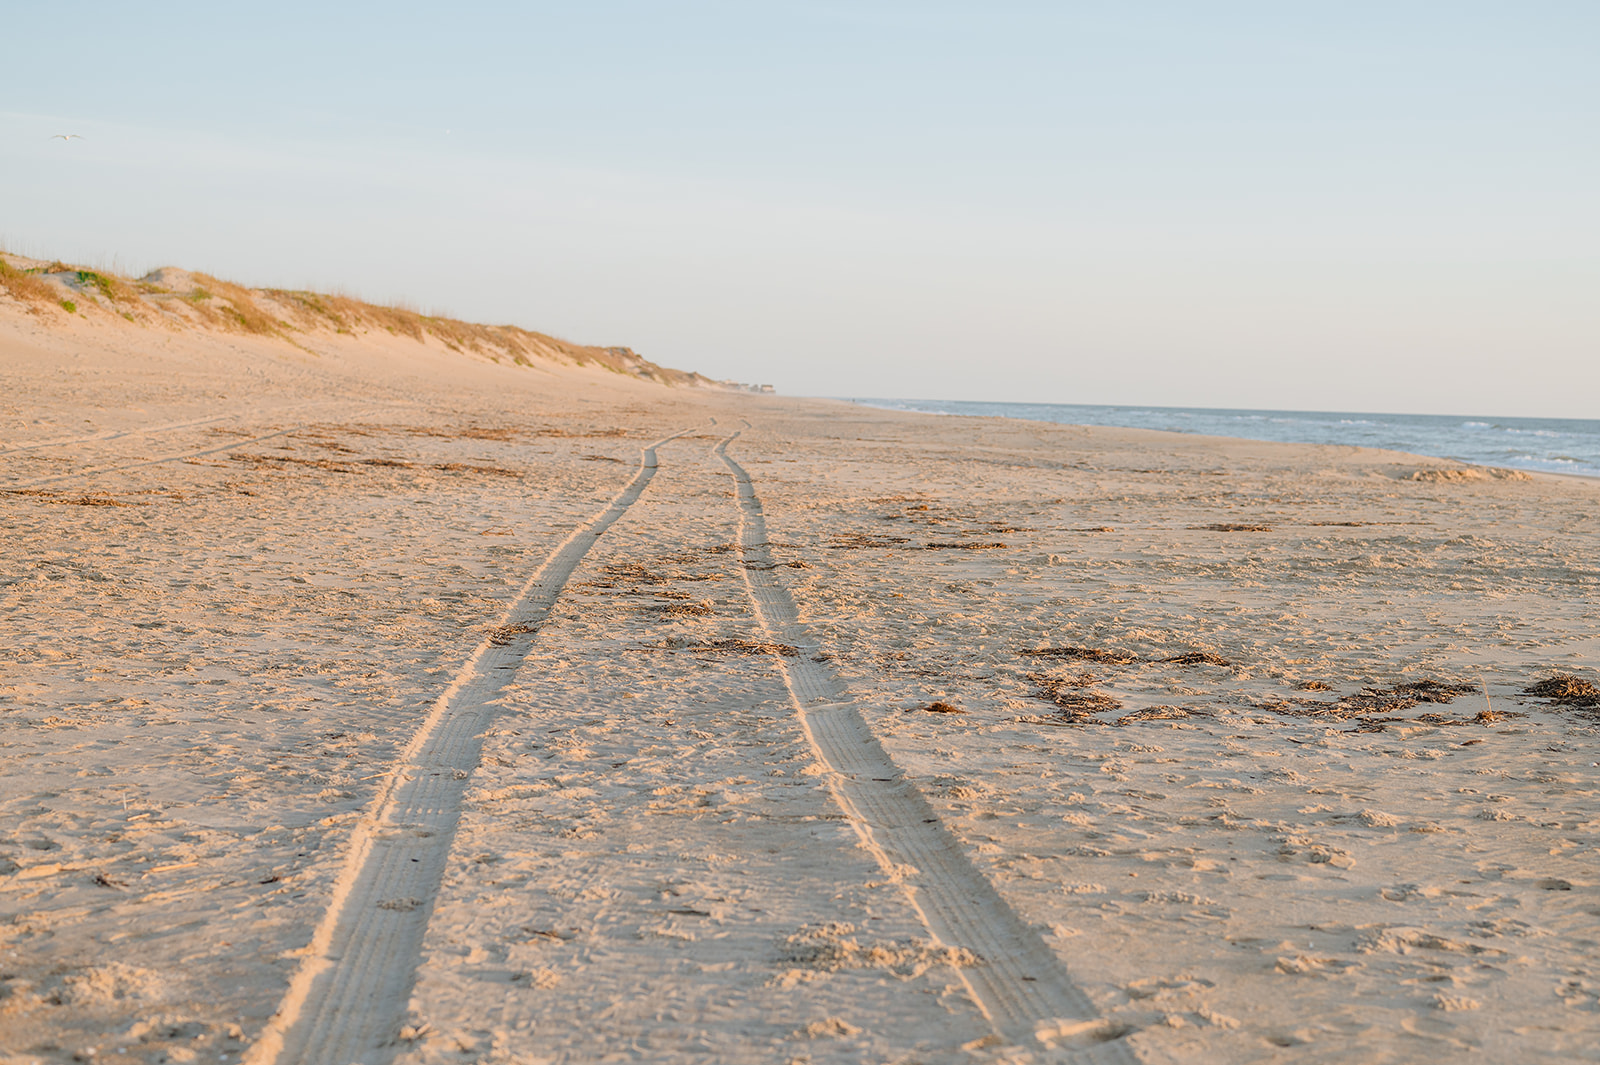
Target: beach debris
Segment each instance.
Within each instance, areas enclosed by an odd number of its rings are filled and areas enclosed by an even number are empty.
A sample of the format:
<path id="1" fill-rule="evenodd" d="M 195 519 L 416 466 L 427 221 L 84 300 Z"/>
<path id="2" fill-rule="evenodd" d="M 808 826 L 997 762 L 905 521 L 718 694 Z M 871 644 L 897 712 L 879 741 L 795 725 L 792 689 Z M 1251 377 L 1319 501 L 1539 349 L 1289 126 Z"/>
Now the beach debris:
<path id="1" fill-rule="evenodd" d="M 896 547 L 910 542 L 909 537 L 889 536 L 877 536 L 858 533 L 836 534 L 828 547 L 835 550 Z"/>
<path id="2" fill-rule="evenodd" d="M 955 542 L 929 542 L 925 544 L 925 549 L 932 550 L 948 549 L 963 550 L 980 550 L 1005 549 L 1009 545 L 999 542 L 963 541 Z"/>
<path id="3" fill-rule="evenodd" d="M 1218 655 L 1208 652 L 1194 651 L 1162 659 L 1162 662 L 1167 663 L 1187 666 L 1198 665 L 1208 665 L 1230 667 L 1232 663 Z"/>
<path id="4" fill-rule="evenodd" d="M 600 569 L 607 579 L 598 579 L 577 583 L 571 586 L 579 589 L 598 588 L 612 589 L 621 587 L 625 584 L 640 585 L 662 585 L 677 581 L 706 581 L 723 579 L 720 573 L 694 573 L 677 570 L 656 570 L 641 562 L 625 562 L 602 565 Z M 636 593 L 676 598 L 676 594 L 655 590 L 649 593 Z"/>
<path id="5" fill-rule="evenodd" d="M 1441 725 L 1489 724 L 1505 715 L 1492 711 L 1482 711 L 1474 718 L 1455 718 L 1435 713 L 1424 713 L 1413 720 L 1393 715 L 1421 704 L 1447 704 L 1457 697 L 1480 691 L 1476 684 L 1421 680 L 1383 688 L 1369 686 L 1331 702 L 1302 698 L 1258 704 L 1258 708 L 1286 716 L 1327 717 L 1339 720 L 1357 719 L 1356 732 L 1382 732 L 1391 724 L 1402 723 Z"/>
<path id="6" fill-rule="evenodd" d="M 696 642 L 676 638 L 666 641 L 665 648 L 669 650 L 679 650 L 693 653 L 712 654 L 778 655 L 785 657 L 795 657 L 800 653 L 795 646 L 776 642 L 733 638 Z M 656 648 L 635 648 L 639 650 L 651 650 Z"/>
<path id="7" fill-rule="evenodd" d="M 1321 691 L 1323 692 L 1335 690 L 1333 686 L 1319 680 L 1307 680 L 1297 684 L 1298 689 L 1306 691 Z"/>
<path id="8" fill-rule="evenodd" d="M 1342 697 L 1332 704 L 1318 704 L 1323 706 L 1337 707 L 1342 717 L 1371 712 L 1391 713 L 1413 707 L 1421 703 L 1449 704 L 1455 697 L 1473 693 L 1478 689 L 1474 684 L 1439 682 L 1430 679 L 1396 685 L 1391 688 L 1363 687 L 1360 692 Z"/>
<path id="9" fill-rule="evenodd" d="M 569 438 L 622 437 L 629 435 L 627 428 L 617 427 L 580 431 L 574 431 L 559 427 L 548 427 L 533 431 L 532 435 L 536 437 Z M 508 433 L 512 430 L 501 430 Z"/>
<path id="10" fill-rule="evenodd" d="M 919 711 L 942 714 L 965 714 L 965 711 L 947 702 L 941 701 L 935 701 L 922 706 L 908 708 L 905 712 L 909 713 Z"/>
<path id="11" fill-rule="evenodd" d="M 1186 527 L 1192 530 L 1222 532 L 1270 532 L 1274 528 L 1270 524 L 1256 523 L 1213 523 L 1204 525 L 1193 525 Z"/>
<path id="12" fill-rule="evenodd" d="M 1119 665 L 1128 664 L 1138 661 L 1137 656 L 1127 652 L 1073 646 L 1053 647 L 1049 646 L 1020 651 L 1023 656 L 1080 659 Z"/>
<path id="13" fill-rule="evenodd" d="M 854 925 L 842 922 L 830 922 L 820 925 L 807 925 L 785 938 L 780 948 L 781 962 L 796 968 L 828 973 L 856 969 L 871 969 L 888 971 L 904 978 L 914 978 L 936 966 L 944 965 L 953 968 L 969 968 L 984 964 L 979 956 L 967 948 L 932 944 L 921 939 L 861 941 Z"/>
<path id="14" fill-rule="evenodd" d="M 713 603 L 707 599 L 703 599 L 697 602 L 672 602 L 664 604 L 651 605 L 648 609 L 666 618 L 693 617 L 711 616 L 714 612 Z"/>
<path id="15" fill-rule="evenodd" d="M 1524 689 L 1523 694 L 1548 699 L 1552 705 L 1573 706 L 1587 708 L 1600 707 L 1600 689 L 1590 682 L 1574 675 L 1557 673 Z"/>
<path id="16" fill-rule="evenodd" d="M 1196 716 L 1194 711 L 1181 707 L 1165 705 L 1158 705 L 1142 708 L 1124 715 L 1112 723 L 1118 726 L 1146 721 L 1154 721 L 1178 719 Z"/>
<path id="17" fill-rule="evenodd" d="M 227 457 L 231 461 L 247 465 L 257 469 L 266 468 L 275 465 L 280 467 L 294 465 L 341 473 L 356 472 L 350 463 L 326 458 L 308 459 L 293 456 L 273 455 L 264 455 L 248 452 L 230 452 Z"/>
<path id="18" fill-rule="evenodd" d="M 523 474 L 513 470 L 480 464 L 452 462 L 450 463 L 436 464 L 431 467 L 442 472 L 461 473 L 473 473 L 510 478 L 522 478 Z"/>
<path id="19" fill-rule="evenodd" d="M 1089 723 L 1092 714 L 1121 709 L 1122 703 L 1114 698 L 1098 692 L 1085 690 L 1076 678 L 1053 677 L 1046 674 L 1029 674 L 1027 679 L 1036 685 L 1033 697 L 1052 703 L 1061 711 L 1061 716 L 1071 723 Z"/>
<path id="20" fill-rule="evenodd" d="M 8 489 L 0 493 L 4 495 L 34 497 L 45 503 L 55 504 L 100 507 L 130 507 L 149 506 L 147 503 L 121 501 L 103 493 L 69 495 L 48 490 L 32 489 Z"/>
<path id="21" fill-rule="evenodd" d="M 496 646 L 505 646 L 511 643 L 517 635 L 534 633 L 538 631 L 537 626 L 521 622 L 491 627 L 487 633 L 490 642 Z"/>
<path id="22" fill-rule="evenodd" d="M 1533 480 L 1531 475 L 1519 470 L 1490 467 L 1474 467 L 1472 468 L 1430 468 L 1416 470 L 1400 479 L 1409 481 L 1433 483 L 1455 483 L 1494 480 L 1525 481 Z"/>

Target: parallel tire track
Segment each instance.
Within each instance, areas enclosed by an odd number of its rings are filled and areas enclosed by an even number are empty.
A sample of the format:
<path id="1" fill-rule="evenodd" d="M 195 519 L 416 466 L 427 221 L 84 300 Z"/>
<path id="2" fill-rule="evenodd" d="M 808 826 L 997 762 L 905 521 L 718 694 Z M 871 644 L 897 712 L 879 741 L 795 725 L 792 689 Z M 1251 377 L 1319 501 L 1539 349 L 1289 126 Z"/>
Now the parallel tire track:
<path id="1" fill-rule="evenodd" d="M 279 1008 L 245 1059 L 251 1065 L 382 1065 L 394 1056 L 426 929 L 441 882 L 470 773 L 478 765 L 483 733 L 495 713 L 493 703 L 531 650 L 537 634 L 566 583 L 592 545 L 640 496 L 656 471 L 656 448 L 693 430 L 685 429 L 643 448 L 638 473 L 604 510 L 571 534 L 526 583 L 495 628 L 437 700 L 432 711 L 385 778 L 369 810 L 356 829 L 328 909 Z"/>
<path id="2" fill-rule="evenodd" d="M 936 943 L 967 948 L 980 956 L 982 965 L 956 970 L 996 1033 L 1005 1042 L 1048 1052 L 1053 1060 L 1088 1063 L 1137 1062 L 1137 1056 L 1120 1036 L 1125 1033 L 1103 1021 L 1042 938 L 1021 920 L 971 862 L 921 794 L 891 760 L 832 671 L 805 655 L 777 659 L 804 729 L 818 759 L 828 767 L 830 788 L 863 842 L 891 878 L 901 884 Z M 804 647 L 810 643 L 791 596 L 776 576 L 769 550 L 763 509 L 747 472 L 726 451 L 740 433 L 734 433 L 713 448 L 734 478 L 741 512 L 740 548 L 747 587 L 769 639 Z"/>
<path id="3" fill-rule="evenodd" d="M 286 435 L 306 428 L 306 424 L 299 423 L 255 437 L 232 439 L 216 446 L 180 452 L 152 458 L 95 466 L 0 486 L 0 490 L 26 489 L 98 474 L 145 467 L 203 457 Z M 253 411 L 186 422 L 181 422 L 79 438 L 25 445 L 3 451 L 0 455 L 50 446 L 61 446 L 111 440 L 197 426 L 216 421 L 248 417 L 263 413 L 278 413 L 308 407 L 329 406 L 329 402 L 294 404 L 264 412 Z M 351 416 L 364 417 L 373 411 L 363 410 Z"/>
<path id="4" fill-rule="evenodd" d="M 279 415 L 302 408 L 329 406 L 336 401 L 311 401 L 285 404 L 274 407 L 249 409 L 185 420 L 102 431 L 83 435 L 5 444 L 0 444 L 0 456 L 44 448 L 72 446 L 89 443 L 100 443 L 132 436 L 145 436 L 220 422 L 267 415 Z"/>
<path id="5" fill-rule="evenodd" d="M 197 458 L 236 449 L 242 446 L 271 439 L 297 431 L 304 426 L 296 425 L 255 437 L 233 440 L 215 447 L 178 453 L 160 457 L 80 469 L 65 473 L 4 485 L 5 489 L 25 489 L 89 476 L 100 473 L 113 472 Z"/>

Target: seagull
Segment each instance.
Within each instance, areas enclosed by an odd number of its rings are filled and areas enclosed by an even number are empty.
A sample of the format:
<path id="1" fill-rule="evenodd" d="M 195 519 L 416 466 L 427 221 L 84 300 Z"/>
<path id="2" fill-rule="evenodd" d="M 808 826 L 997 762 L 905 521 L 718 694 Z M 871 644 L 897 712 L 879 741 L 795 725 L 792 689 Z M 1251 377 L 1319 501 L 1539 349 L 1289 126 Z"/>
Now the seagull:
<path id="1" fill-rule="evenodd" d="M 48 139 L 61 139 L 65 141 L 69 141 L 72 139 L 86 139 L 76 134 L 57 134 Z"/>

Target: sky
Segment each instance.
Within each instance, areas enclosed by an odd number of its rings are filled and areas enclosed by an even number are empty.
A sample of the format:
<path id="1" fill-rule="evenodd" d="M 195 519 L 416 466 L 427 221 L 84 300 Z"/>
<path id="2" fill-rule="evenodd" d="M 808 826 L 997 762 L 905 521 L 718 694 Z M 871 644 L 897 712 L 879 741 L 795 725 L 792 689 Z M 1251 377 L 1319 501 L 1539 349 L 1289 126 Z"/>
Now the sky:
<path id="1" fill-rule="evenodd" d="M 479 321 L 513 323 L 582 342 L 627 345 L 660 363 L 808 395 L 1584 417 L 1600 414 L 1600 3 L 1430 2 L 800 3 L 192 4 L 89 3 L 12 5 L 0 43 L 0 244 L 10 251 L 137 272 L 175 264 L 255 285 L 331 289 Z"/>

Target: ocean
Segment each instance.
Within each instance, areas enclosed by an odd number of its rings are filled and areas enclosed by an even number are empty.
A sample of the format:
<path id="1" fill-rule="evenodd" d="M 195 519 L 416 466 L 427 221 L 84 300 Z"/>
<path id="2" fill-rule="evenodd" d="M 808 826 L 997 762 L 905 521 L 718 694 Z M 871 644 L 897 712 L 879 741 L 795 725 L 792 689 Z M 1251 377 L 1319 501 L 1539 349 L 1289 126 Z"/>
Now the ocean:
<path id="1" fill-rule="evenodd" d="M 1600 420 L 1193 408 L 855 398 L 848 401 L 872 407 L 943 414 L 1019 418 L 1059 423 L 1127 427 L 1271 441 L 1358 446 L 1389 449 L 1482 465 L 1600 477 Z"/>

